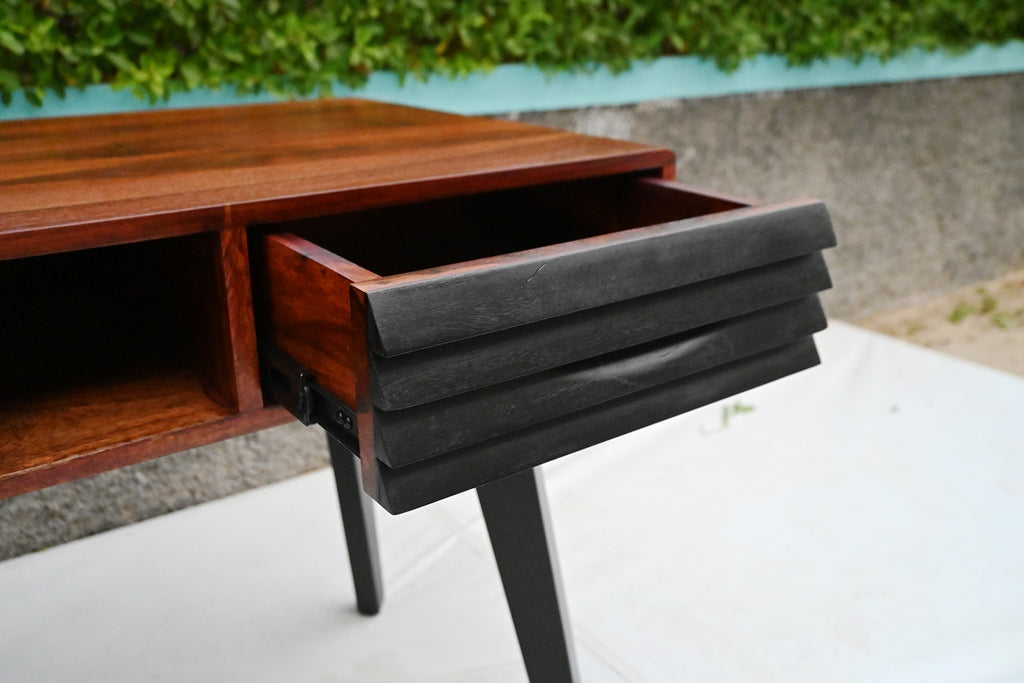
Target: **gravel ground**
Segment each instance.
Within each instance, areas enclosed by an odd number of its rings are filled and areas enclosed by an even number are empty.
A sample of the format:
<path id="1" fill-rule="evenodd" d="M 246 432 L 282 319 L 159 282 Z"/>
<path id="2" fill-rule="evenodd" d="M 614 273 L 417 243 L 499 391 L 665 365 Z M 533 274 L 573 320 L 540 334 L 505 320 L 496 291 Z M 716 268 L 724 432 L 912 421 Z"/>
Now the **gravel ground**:
<path id="1" fill-rule="evenodd" d="M 870 329 L 1024 377 L 1024 269 L 997 279 L 965 287 L 931 299 L 919 305 L 886 311 L 855 322 Z"/>

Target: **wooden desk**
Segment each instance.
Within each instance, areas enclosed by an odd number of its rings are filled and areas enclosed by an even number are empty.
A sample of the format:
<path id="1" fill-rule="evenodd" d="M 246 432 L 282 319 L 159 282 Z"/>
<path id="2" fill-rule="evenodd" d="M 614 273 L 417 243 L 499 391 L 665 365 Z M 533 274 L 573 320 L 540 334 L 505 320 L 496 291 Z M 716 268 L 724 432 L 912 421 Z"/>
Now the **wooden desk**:
<path id="1" fill-rule="evenodd" d="M 537 487 L 523 477 L 545 461 L 817 363 L 811 334 L 825 325 L 814 293 L 830 285 L 819 251 L 835 243 L 826 211 L 813 200 L 764 205 L 674 184 L 674 155 L 668 150 L 494 120 L 467 118 L 357 100 L 347 100 L 13 122 L 0 125 L 0 330 L 0 496 L 10 496 L 300 418 L 329 430 L 340 490 L 351 483 L 343 450 L 358 453 L 364 490 L 391 512 L 402 512 L 469 488 L 480 488 L 493 540 L 502 510 L 515 512 L 506 533 L 514 536 L 525 512 L 512 500 Z M 544 539 L 542 515 L 534 525 Z"/>

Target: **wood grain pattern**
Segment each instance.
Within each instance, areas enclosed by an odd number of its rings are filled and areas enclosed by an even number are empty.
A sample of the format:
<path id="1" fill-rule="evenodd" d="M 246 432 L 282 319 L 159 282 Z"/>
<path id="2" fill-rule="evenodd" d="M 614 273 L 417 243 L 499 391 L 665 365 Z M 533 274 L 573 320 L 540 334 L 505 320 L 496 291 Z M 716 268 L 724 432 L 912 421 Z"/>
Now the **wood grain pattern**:
<path id="1" fill-rule="evenodd" d="M 262 338 L 288 354 L 297 362 L 313 371 L 320 383 L 346 404 L 355 406 L 358 361 L 355 352 L 354 330 L 351 319 L 349 286 L 352 282 L 376 277 L 357 265 L 299 237 L 289 234 L 272 234 L 258 237 L 260 248 L 256 256 L 255 268 L 258 272 Z"/>
<path id="2" fill-rule="evenodd" d="M 169 240 L 162 243 L 166 260 L 172 263 L 177 275 L 173 287 L 181 301 L 178 310 L 189 313 L 193 321 L 184 342 L 192 349 L 187 364 L 195 368 L 208 395 L 219 403 L 237 411 L 239 406 L 237 375 L 234 371 L 232 341 L 227 309 L 226 273 L 233 264 L 224 260 L 226 255 L 223 250 L 223 233 L 209 232 L 184 240 Z M 181 316 L 168 309 L 156 310 L 157 315 L 181 325 Z M 131 325 L 130 310 L 124 316 Z M 167 288 L 168 283 L 165 279 L 159 286 Z"/>
<path id="3" fill-rule="evenodd" d="M 189 370 L 143 373 L 54 390 L 0 405 L 0 497 L 5 497 L 84 476 L 282 423 L 291 418 L 281 410 L 256 411 L 240 416 L 208 397 L 197 374 Z"/>
<path id="4" fill-rule="evenodd" d="M 228 376 L 222 381 L 230 382 L 234 389 L 235 405 L 239 411 L 255 410 L 263 406 L 261 386 L 251 279 L 250 275 L 247 232 L 244 226 L 234 224 L 229 206 L 225 208 L 224 228 L 219 234 L 219 283 L 211 289 L 217 292 L 220 301 L 219 320 L 224 347 L 220 351 L 222 372 Z M 208 365 L 204 367 L 204 375 L 214 375 L 218 370 Z"/>
<path id="5" fill-rule="evenodd" d="M 148 238 L 160 220 L 175 216 L 193 227 L 209 217 L 220 220 L 219 206 L 232 205 L 239 225 L 298 218 L 412 200 L 641 170 L 671 176 L 675 158 L 669 150 L 577 135 L 512 122 L 464 117 L 357 100 L 325 100 L 284 104 L 150 112 L 93 117 L 16 121 L 0 124 L 0 140 L 5 152 L 0 162 L 0 234 L 13 237 L 0 240 L 0 259 L 56 251 L 66 242 L 80 248 Z"/>

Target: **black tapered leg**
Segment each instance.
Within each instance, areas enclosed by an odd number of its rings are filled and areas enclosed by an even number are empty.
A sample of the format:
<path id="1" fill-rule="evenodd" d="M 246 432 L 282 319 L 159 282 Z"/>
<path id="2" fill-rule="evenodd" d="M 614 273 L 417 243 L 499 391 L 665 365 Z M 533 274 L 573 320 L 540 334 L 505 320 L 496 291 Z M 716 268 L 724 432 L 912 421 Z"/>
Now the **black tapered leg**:
<path id="1" fill-rule="evenodd" d="M 541 475 L 539 469 L 532 469 L 479 487 L 477 491 L 529 679 L 533 682 L 558 683 L 578 680 L 571 634 L 560 583 L 560 576 Z"/>
<path id="2" fill-rule="evenodd" d="M 329 433 L 327 438 L 339 499 L 343 524 L 356 594 L 358 612 L 367 615 L 374 615 L 379 611 L 383 598 L 383 586 L 381 578 L 375 526 L 371 499 L 362 491 L 359 461 L 349 449 Z"/>

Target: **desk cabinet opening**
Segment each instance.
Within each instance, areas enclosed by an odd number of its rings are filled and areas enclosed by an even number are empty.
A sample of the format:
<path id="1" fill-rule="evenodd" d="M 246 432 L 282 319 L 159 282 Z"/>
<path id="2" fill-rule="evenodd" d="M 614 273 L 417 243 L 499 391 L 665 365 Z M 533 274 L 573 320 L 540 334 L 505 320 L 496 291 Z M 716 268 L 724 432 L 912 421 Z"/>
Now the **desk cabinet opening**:
<path id="1" fill-rule="evenodd" d="M 3 330 L 0 336 L 0 476 L 52 465 L 66 458 L 105 449 L 218 419 L 233 413 L 230 385 L 211 366 L 230 366 L 224 331 L 215 310 L 219 263 L 216 234 L 211 233 L 0 262 L 0 291 L 4 292 Z"/>

